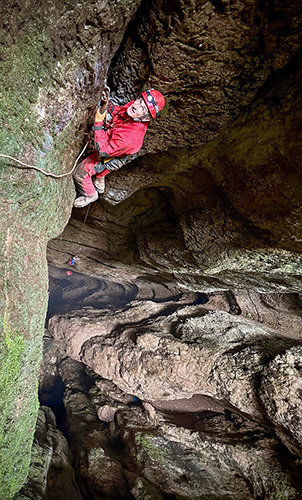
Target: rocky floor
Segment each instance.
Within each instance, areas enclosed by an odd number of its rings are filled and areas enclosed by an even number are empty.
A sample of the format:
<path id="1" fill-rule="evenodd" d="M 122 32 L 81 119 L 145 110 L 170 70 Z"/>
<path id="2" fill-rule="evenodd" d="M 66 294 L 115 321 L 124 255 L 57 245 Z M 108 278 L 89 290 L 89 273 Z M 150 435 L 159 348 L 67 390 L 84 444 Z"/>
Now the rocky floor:
<path id="1" fill-rule="evenodd" d="M 302 475 L 301 365 L 302 361 L 301 297 L 297 294 L 259 294 L 244 290 L 237 293 L 229 291 L 207 294 L 181 293 L 176 297 L 174 288 L 165 294 L 165 301 L 151 300 L 150 295 L 161 297 L 162 288 L 154 283 L 148 298 L 139 299 L 138 290 L 105 280 L 101 282 L 75 273 L 67 278 L 64 270 L 51 269 L 51 297 L 61 286 L 61 297 L 67 302 L 53 303 L 44 342 L 44 356 L 40 378 L 40 399 L 41 405 L 35 438 L 30 481 L 15 499 L 77 500 L 120 499 L 168 499 L 185 500 L 279 498 L 297 499 L 302 495 L 300 479 Z M 85 294 L 87 299 L 82 308 L 71 310 L 70 301 L 79 306 Z M 123 292 L 117 302 L 119 290 Z"/>

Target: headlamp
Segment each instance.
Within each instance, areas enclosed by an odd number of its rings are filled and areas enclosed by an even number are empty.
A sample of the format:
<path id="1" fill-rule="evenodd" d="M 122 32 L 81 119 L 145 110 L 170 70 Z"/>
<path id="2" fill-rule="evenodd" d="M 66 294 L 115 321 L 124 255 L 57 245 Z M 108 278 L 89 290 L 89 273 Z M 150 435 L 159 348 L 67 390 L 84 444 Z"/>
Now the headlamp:
<path id="1" fill-rule="evenodd" d="M 157 115 L 159 113 L 159 109 L 152 94 L 151 94 L 149 90 L 146 91 L 147 95 L 147 98 L 148 102 L 152 104 L 154 107 Z"/>

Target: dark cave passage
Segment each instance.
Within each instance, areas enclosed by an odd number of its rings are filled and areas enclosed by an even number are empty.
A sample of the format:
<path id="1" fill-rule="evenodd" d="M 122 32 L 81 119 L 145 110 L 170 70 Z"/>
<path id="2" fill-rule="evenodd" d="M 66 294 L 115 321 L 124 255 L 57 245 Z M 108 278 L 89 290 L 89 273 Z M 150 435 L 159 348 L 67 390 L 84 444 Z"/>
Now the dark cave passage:
<path id="1" fill-rule="evenodd" d="M 143 282 L 142 278 L 138 285 L 127 283 L 119 283 L 106 279 L 102 279 L 81 273 L 72 267 L 59 268 L 49 265 L 49 299 L 47 316 L 46 321 L 54 315 L 65 313 L 85 307 L 90 307 L 96 309 L 108 308 L 115 309 L 122 307 L 136 299 Z M 162 297 L 158 290 L 161 286 L 165 286 L 158 281 L 150 282 L 150 276 L 148 282 L 150 288 L 149 295 L 149 299 L 157 303 L 162 302 L 175 301 L 175 305 L 168 307 L 167 313 L 178 307 L 177 302 L 184 294 L 181 290 L 176 294 L 175 289 L 171 289 L 170 293 L 167 292 L 167 297 Z M 192 305 L 205 304 L 208 302 L 208 294 L 196 292 L 192 297 Z M 71 273 L 69 276 L 66 271 Z"/>
<path id="2" fill-rule="evenodd" d="M 65 388 L 65 384 L 60 376 L 56 376 L 52 382 L 52 384 L 44 387 L 42 386 L 39 391 L 39 401 L 41 406 L 48 406 L 53 412 L 55 416 L 58 429 L 62 431 L 65 436 L 67 435 L 66 414 L 66 410 L 64 404 L 63 399 Z"/>
<path id="3" fill-rule="evenodd" d="M 64 313 L 84 307 L 101 308 L 112 308 L 121 307 L 134 300 L 137 294 L 137 286 L 130 284 L 123 285 L 109 280 L 96 278 L 79 272 L 72 267 L 61 268 L 56 268 L 53 266 L 49 266 L 49 301 L 47 319 L 56 314 Z M 73 273 L 67 276 L 66 271 Z"/>

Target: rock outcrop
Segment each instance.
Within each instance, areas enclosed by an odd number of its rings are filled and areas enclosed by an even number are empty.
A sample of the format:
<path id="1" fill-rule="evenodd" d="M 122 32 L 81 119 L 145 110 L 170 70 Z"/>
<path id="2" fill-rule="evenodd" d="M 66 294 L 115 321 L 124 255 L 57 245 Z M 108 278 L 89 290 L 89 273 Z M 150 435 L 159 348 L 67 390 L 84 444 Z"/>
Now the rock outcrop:
<path id="1" fill-rule="evenodd" d="M 107 78 L 117 103 L 133 97 L 144 87 L 157 87 L 165 94 L 167 105 L 159 120 L 151 125 L 139 158 L 106 179 L 106 191 L 100 201 L 92 206 L 86 221 L 84 210 L 74 210 L 68 224 L 75 191 L 70 176 L 57 181 L 30 170 L 19 170 L 12 160 L 1 158 L 1 255 L 1 304 L 0 387 L 1 413 L 0 499 L 10 500 L 23 484 L 28 470 L 38 408 L 36 384 L 42 353 L 42 339 L 48 300 L 46 250 L 48 241 L 48 261 L 59 269 L 65 268 L 69 258 L 80 253 L 69 282 L 68 297 L 86 275 L 95 291 L 84 302 L 78 293 L 77 311 L 60 309 L 62 315 L 52 319 L 52 329 L 61 350 L 120 386 L 122 391 L 152 402 L 156 411 L 178 398 L 177 408 L 201 393 L 205 412 L 228 412 L 270 428 L 262 456 L 267 465 L 266 486 L 259 486 L 257 467 L 250 475 L 242 465 L 237 496 L 267 495 L 278 467 L 272 449 L 281 440 L 289 451 L 299 456 L 300 444 L 298 401 L 300 341 L 301 223 L 301 2 L 225 0 L 191 2 L 187 1 L 135 0 L 73 2 L 45 0 L 42 4 L 9 0 L 1 5 L 1 111 L 0 152 L 59 174 L 70 169 L 85 143 L 95 106 Z M 124 474 L 116 458 L 112 465 L 102 450 L 90 453 L 87 447 L 82 460 L 75 458 L 82 472 L 81 490 L 92 496 L 93 457 L 114 475 L 118 494 L 138 498 L 177 494 L 158 465 L 163 494 L 151 478 L 149 458 L 132 460 Z M 91 409 L 99 433 L 99 414 L 108 421 L 122 409 L 113 401 L 106 401 L 107 409 Z M 101 298 L 97 287 L 122 290 L 116 313 L 108 304 L 116 293 Z M 279 490 L 293 496 L 296 488 L 280 465 Z M 158 441 L 167 443 L 165 450 L 173 449 L 167 426 Z M 47 436 L 42 455 L 49 464 L 51 441 Z M 201 293 L 211 294 L 208 309 L 199 302 Z M 161 387 L 154 384 L 159 366 L 162 370 Z M 110 496 L 103 485 L 95 485 L 96 490 Z M 280 296 L 285 313 L 275 304 Z M 291 393 L 291 403 L 286 402 L 286 389 Z M 182 367 L 181 357 L 188 362 L 187 371 Z M 229 466 L 233 452 L 225 452 Z M 234 490 L 224 489 L 224 494 L 234 496 Z M 196 457 L 201 471 L 204 462 Z M 42 493 L 46 475 L 37 494 Z M 58 311 L 49 308 L 49 317 Z M 208 486 L 203 495 L 212 494 Z M 278 391 L 279 382 L 285 391 Z"/>
<path id="2" fill-rule="evenodd" d="M 75 472 L 71 464 L 73 457 L 67 442 L 62 433 L 57 429 L 55 416 L 49 407 L 42 406 L 39 411 L 33 445 L 29 475 L 30 479 L 27 483 L 15 497 L 15 500 L 33 500 L 56 499 L 61 500 L 66 499 L 66 493 L 75 500 L 83 500 L 75 479 Z"/>
<path id="3" fill-rule="evenodd" d="M 55 376 L 60 376 L 65 386 L 63 398 L 66 414 L 64 425 L 73 459 L 77 482 L 84 498 L 96 500 L 100 497 L 108 499 L 162 499 L 168 497 L 189 499 L 224 498 L 236 499 L 264 497 L 299 498 L 301 490 L 297 479 L 301 473 L 297 453 L 299 421 L 296 417 L 300 397 L 296 373 L 292 369 L 294 359 L 299 360 L 300 347 L 287 348 L 284 354 L 275 356 L 266 366 L 256 378 L 252 376 L 253 368 L 246 364 L 244 374 L 235 366 L 233 381 L 237 374 L 237 404 L 231 403 L 231 397 L 226 394 L 218 400 L 202 394 L 202 379 L 200 386 L 200 394 L 188 399 L 143 400 L 123 391 L 113 383 L 101 377 L 81 363 L 67 357 L 62 351 L 62 345 L 52 338 L 49 343 L 41 373 L 41 391 L 47 387 L 49 379 L 45 366 L 57 371 Z M 292 372 L 292 390 L 287 392 L 287 413 L 285 421 L 289 426 L 295 419 L 296 429 L 296 448 L 288 440 L 288 432 L 280 432 L 282 416 L 279 409 L 277 416 L 269 412 L 269 405 L 282 405 L 283 393 L 277 394 L 271 388 L 274 383 L 279 387 L 280 373 L 274 372 L 274 366 L 280 365 L 280 359 L 283 367 L 281 377 L 286 372 Z M 262 388 L 254 398 L 259 412 L 244 413 L 237 408 L 246 404 L 247 396 L 246 389 L 259 388 L 259 381 Z M 59 485 L 54 490 L 51 481 L 46 488 L 46 499 L 55 499 L 54 491 L 60 492 Z M 73 498 L 72 488 L 66 484 L 64 498 Z M 58 479 L 66 467 L 64 463 L 56 469 Z M 290 451 L 281 445 L 278 435 Z M 159 396 L 162 383 L 158 380 Z M 262 339 L 263 353 L 266 348 Z M 241 318 L 235 317 L 237 325 Z M 245 383 L 249 378 L 249 388 Z"/>
<path id="4" fill-rule="evenodd" d="M 282 336 L 277 331 L 249 320 L 220 311 L 208 311 L 202 306 L 184 306 L 173 303 L 159 304 L 146 301 L 131 303 L 121 310 L 96 310 L 88 309 L 54 317 L 49 321 L 49 333 L 55 340 L 60 352 L 88 366 L 105 379 L 110 380 L 124 392 L 135 395 L 143 401 L 172 400 L 189 399 L 198 394 L 211 398 L 227 409 L 231 409 L 256 421 L 265 422 L 267 416 L 262 411 L 258 390 L 264 369 L 271 360 L 291 351 L 299 356 L 301 339 Z M 272 389 L 268 386 L 268 394 L 272 395 Z M 275 404 L 272 400 L 271 404 L 275 409 Z"/>
<path id="5" fill-rule="evenodd" d="M 109 64 L 120 44 L 129 23 L 140 2 L 126 1 L 116 4 L 93 2 L 78 3 L 45 1 L 41 4 L 17 1 L 2 2 L 0 7 L 1 39 L 1 90 L 0 112 L 1 116 L 0 153 L 13 156 L 22 161 L 56 174 L 69 171 L 83 147 L 85 127 L 81 125 L 87 118 L 101 90 Z M 38 407 L 37 394 L 37 379 L 42 353 L 42 340 L 48 299 L 46 249 L 47 241 L 61 233 L 69 218 L 74 194 L 71 177 L 55 180 L 30 170 L 22 170 L 10 159 L 1 158 L 1 256 L 1 325 L 2 329 L 0 362 L 1 412 L 0 432 L 1 442 L 0 473 L 0 499 L 7 500 L 21 487 L 27 475 Z M 106 28 L 111 23 L 111 31 Z"/>

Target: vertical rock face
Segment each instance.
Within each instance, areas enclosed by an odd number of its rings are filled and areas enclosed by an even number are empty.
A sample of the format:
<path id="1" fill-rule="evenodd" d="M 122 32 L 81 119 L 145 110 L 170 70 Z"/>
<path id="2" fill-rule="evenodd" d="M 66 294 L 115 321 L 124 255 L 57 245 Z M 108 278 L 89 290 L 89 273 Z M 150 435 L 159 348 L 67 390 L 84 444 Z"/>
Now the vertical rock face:
<path id="1" fill-rule="evenodd" d="M 82 269 L 89 273 L 89 260 L 94 259 L 93 273 L 101 275 L 120 267 L 120 261 L 129 266 L 122 269 L 132 271 L 136 277 L 147 272 L 170 277 L 184 287 L 195 291 L 250 287 L 258 290 L 299 292 L 301 280 L 301 182 L 301 166 L 299 160 L 301 153 L 300 129 L 301 119 L 301 59 L 299 54 L 278 76 L 270 78 L 248 109 L 214 139 L 205 145 L 188 148 L 173 148 L 166 152 L 143 156 L 130 167 L 108 176 L 108 188 L 102 201 L 92 207 L 86 228 L 82 225 L 83 215 L 78 211 L 74 211 L 74 219 L 59 238 L 49 244 L 49 259 L 59 265 L 79 248 L 78 239 L 86 237 L 87 247 L 82 250 Z"/>
<path id="2" fill-rule="evenodd" d="M 275 363 L 286 352 L 293 363 L 298 366 L 296 359 L 300 352 L 301 330 L 299 338 L 280 335 L 277 331 L 258 323 L 219 311 L 207 311 L 204 306 L 183 306 L 168 302 L 165 307 L 147 301 L 133 303 L 120 310 L 115 309 L 113 314 L 108 310 L 83 310 L 52 318 L 49 324 L 49 332 L 56 342 L 60 351 L 92 368 L 94 372 L 111 381 L 126 393 L 134 394 L 143 401 L 174 400 L 189 399 L 198 394 L 210 397 L 219 402 L 226 408 L 235 410 L 242 415 L 249 415 L 250 419 L 265 423 L 267 416 L 262 411 L 258 391 L 265 367 L 270 374 L 269 361 L 275 358 Z M 268 376 L 263 378 L 268 397 L 272 396 Z M 293 375 L 298 381 L 300 373 L 294 371 Z M 271 400 L 271 407 L 275 408 L 275 403 Z M 289 356 L 292 348 L 293 358 Z M 298 382 L 292 382 L 295 388 Z"/>
<path id="3" fill-rule="evenodd" d="M 41 407 L 39 411 L 38 416 L 32 451 L 31 463 L 29 473 L 31 479 L 27 483 L 15 497 L 15 500 L 39 500 L 55 498 L 60 499 L 66 498 L 66 493 L 75 500 L 84 500 L 75 481 L 75 474 L 71 464 L 72 456 L 70 449 L 66 440 L 62 433 L 56 427 L 56 419 L 50 408 L 45 407 Z"/>
<path id="4" fill-rule="evenodd" d="M 118 97 L 129 93 L 129 89 L 139 92 L 143 84 L 160 88 L 168 98 L 168 107 L 161 121 L 149 134 L 145 144 L 157 151 L 172 147 L 195 146 L 210 140 L 221 130 L 222 126 L 229 122 L 243 105 L 249 103 L 266 80 L 273 70 L 282 68 L 295 53 L 301 41 L 300 25 L 301 21 L 301 6 L 297 0 L 289 6 L 278 0 L 270 7 L 259 2 L 231 1 L 212 1 L 187 2 L 154 0 L 144 3 L 140 12 L 140 17 L 135 19 L 135 26 L 131 27 L 115 60 L 112 65 L 111 74 L 114 87 L 118 89 Z M 158 134 L 158 128 L 165 130 L 163 134 Z"/>
<path id="5" fill-rule="evenodd" d="M 34 2 L 9 2 L 1 3 L 1 90 L 0 111 L 1 117 L 0 152 L 57 174 L 70 169 L 83 146 L 83 120 L 87 120 L 89 107 L 96 103 L 111 59 L 120 43 L 124 32 L 139 2 L 120 2 L 115 7 L 107 3 L 44 2 L 38 5 Z M 1 253 L 4 258 L 1 262 L 1 328 L 1 408 L 0 437 L 2 449 L 0 463 L 0 497 L 7 500 L 19 489 L 26 477 L 37 412 L 36 382 L 41 355 L 42 338 L 47 304 L 47 266 L 45 257 L 47 240 L 59 234 L 68 220 L 74 193 L 70 178 L 55 180 L 29 170 L 19 170 L 11 160 L 1 158 Z"/>
<path id="6" fill-rule="evenodd" d="M 180 288 L 194 292 L 250 287 L 261 292 L 284 291 L 298 294 L 301 274 L 300 169 L 301 143 L 301 2 L 215 1 L 194 2 L 130 1 L 47 1 L 38 5 L 30 0 L 1 3 L 1 45 L 0 152 L 59 174 L 68 170 L 83 147 L 85 132 L 107 75 L 117 101 L 132 97 L 144 86 L 157 86 L 165 95 L 167 103 L 160 119 L 150 126 L 141 159 L 110 176 L 103 200 L 94 205 L 84 228 L 82 211 L 77 211 L 62 235 L 49 243 L 49 260 L 60 267 L 84 244 L 78 270 L 84 274 L 121 279 L 124 289 L 136 290 L 138 299 L 150 298 L 149 283 L 155 278 L 162 288 L 158 295 L 169 297 L 172 289 L 181 296 Z M 88 310 L 55 319 L 53 329 L 62 349 L 77 360 L 84 361 L 126 391 L 135 391 L 143 398 L 190 398 L 199 387 L 220 406 L 227 399 L 226 409 L 262 422 L 264 405 L 271 426 L 287 447 L 296 454 L 301 440 L 290 419 L 287 423 L 288 404 L 266 399 L 270 386 L 275 394 L 275 362 L 293 372 L 293 387 L 299 377 L 299 366 L 287 352 L 291 347 L 298 356 L 293 339 L 284 341 L 265 327 L 253 331 L 247 320 L 224 325 L 225 315 L 217 312 L 185 317 L 181 325 L 174 306 L 174 315 L 155 302 L 145 302 L 117 312 Z M 13 161 L 1 158 L 1 293 L 0 398 L 0 498 L 8 500 L 19 490 L 26 477 L 37 412 L 36 384 L 47 303 L 46 243 L 60 234 L 69 219 L 74 190 L 70 177 L 55 181 L 31 170 L 19 170 Z M 127 464 L 128 489 L 135 498 L 162 494 L 153 484 L 148 457 Z M 120 495 L 125 495 L 125 479 L 118 464 L 109 464 L 102 451 L 86 451 L 78 464 L 85 471 L 81 488 L 86 491 L 96 461 L 112 471 Z M 259 497 L 269 491 L 272 481 L 261 490 L 256 469 L 252 480 L 247 472 L 237 481 L 241 497 L 247 496 L 246 480 Z M 135 442 L 138 449 L 153 447 L 153 437 Z M 160 390 L 153 384 L 160 367 L 165 370 Z M 264 372 L 260 401 L 253 383 Z M 283 473 L 279 490 L 294 495 Z M 166 476 L 162 476 L 166 496 L 175 492 Z M 240 379 L 247 392 L 246 399 L 240 397 Z M 159 442 L 171 443 L 166 429 Z M 188 361 L 187 371 L 181 367 L 181 353 Z M 193 386 L 188 377 L 192 361 Z M 272 408 L 278 403 L 279 411 L 274 417 Z M 225 495 L 234 496 L 234 490 L 224 490 Z M 203 495 L 212 494 L 209 485 Z"/>
<path id="7" fill-rule="evenodd" d="M 59 374 L 65 384 L 64 399 L 68 440 L 73 456 L 77 483 L 84 498 L 159 499 L 167 497 L 188 499 L 226 498 L 237 499 L 263 497 L 299 498 L 302 489 L 297 480 L 301 474 L 299 459 L 301 455 L 299 409 L 301 405 L 299 365 L 301 346 L 290 347 L 293 341 L 264 326 L 226 313 L 212 312 L 196 307 L 180 306 L 170 315 L 159 309 L 157 318 L 153 309 L 150 321 L 140 319 L 137 305 L 135 326 L 133 320 L 133 308 L 130 303 L 129 312 L 124 311 L 124 323 L 116 310 L 115 328 L 107 314 L 92 321 L 99 334 L 83 344 L 80 357 L 86 364 L 67 358 L 66 353 L 73 355 L 72 349 L 75 337 L 83 340 L 89 328 L 89 316 L 76 327 L 75 315 L 69 315 L 63 325 L 63 317 L 52 319 L 48 335 L 53 334 L 41 371 L 41 387 L 47 387 L 47 367 Z M 171 363 L 178 358 L 183 370 L 171 369 L 168 377 L 164 376 L 167 364 Z M 95 356 L 88 361 L 84 352 L 94 344 Z M 128 364 L 127 357 L 127 343 L 131 343 L 134 356 Z M 102 374 L 106 370 L 106 380 L 86 366 L 90 362 L 95 363 L 94 369 Z M 51 498 L 52 483 L 47 485 L 46 498 Z M 160 348 L 154 350 L 155 340 L 160 341 Z M 120 364 L 117 368 L 111 364 L 118 358 Z M 90 311 L 90 320 L 97 311 Z M 165 392 L 168 383 L 171 393 Z M 73 335 L 73 341 L 69 336 L 69 328 Z M 205 355 L 200 363 L 200 352 Z M 64 338 L 58 334 L 65 330 Z M 196 368 L 201 372 L 196 378 Z M 143 343 L 148 335 L 148 344 Z M 60 491 L 56 482 L 55 491 Z M 66 485 L 67 498 L 70 493 Z"/>

